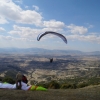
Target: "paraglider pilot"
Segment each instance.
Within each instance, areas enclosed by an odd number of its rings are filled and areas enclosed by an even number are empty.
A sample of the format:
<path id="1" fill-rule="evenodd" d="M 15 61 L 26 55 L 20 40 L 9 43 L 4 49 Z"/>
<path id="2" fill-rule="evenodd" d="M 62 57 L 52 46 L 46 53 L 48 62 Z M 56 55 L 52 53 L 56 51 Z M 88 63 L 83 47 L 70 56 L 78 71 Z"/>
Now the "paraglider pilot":
<path id="1" fill-rule="evenodd" d="M 51 58 L 50 61 L 51 64 L 53 62 L 53 58 Z"/>
<path id="2" fill-rule="evenodd" d="M 21 89 L 21 85 L 22 87 L 21 83 L 23 75 L 20 71 L 19 71 L 16 76 L 16 89 Z"/>

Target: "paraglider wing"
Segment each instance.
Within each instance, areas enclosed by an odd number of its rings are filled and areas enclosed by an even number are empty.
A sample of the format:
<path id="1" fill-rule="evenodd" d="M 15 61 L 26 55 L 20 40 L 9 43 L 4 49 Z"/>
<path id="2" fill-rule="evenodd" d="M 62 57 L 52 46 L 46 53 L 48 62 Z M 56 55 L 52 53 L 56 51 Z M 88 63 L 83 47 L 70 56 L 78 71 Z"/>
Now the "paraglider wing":
<path id="1" fill-rule="evenodd" d="M 56 32 L 48 31 L 44 32 L 46 33 L 40 34 L 38 35 L 37 40 L 39 41 L 44 35 L 49 34 L 53 34 L 59 36 L 67 45 L 67 39 L 65 38 L 66 37 L 61 34 Z"/>

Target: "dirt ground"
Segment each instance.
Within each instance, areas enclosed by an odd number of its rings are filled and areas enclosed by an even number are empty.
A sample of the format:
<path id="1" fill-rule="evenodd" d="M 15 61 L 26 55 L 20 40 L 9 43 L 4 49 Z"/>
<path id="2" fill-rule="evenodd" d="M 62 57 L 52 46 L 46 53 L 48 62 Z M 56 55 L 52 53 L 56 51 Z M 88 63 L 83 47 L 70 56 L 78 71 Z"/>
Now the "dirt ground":
<path id="1" fill-rule="evenodd" d="M 17 90 L 1 89 L 0 90 L 0 100 L 100 100 L 100 86 L 94 86 L 96 87 L 92 87 L 77 89 L 49 89 L 46 91 L 29 91 Z"/>

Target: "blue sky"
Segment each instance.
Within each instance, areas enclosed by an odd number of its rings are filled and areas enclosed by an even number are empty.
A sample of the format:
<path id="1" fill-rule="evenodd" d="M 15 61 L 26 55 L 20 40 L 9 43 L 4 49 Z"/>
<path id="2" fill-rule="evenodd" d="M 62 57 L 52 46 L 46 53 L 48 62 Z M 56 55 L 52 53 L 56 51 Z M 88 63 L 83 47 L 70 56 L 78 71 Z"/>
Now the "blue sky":
<path id="1" fill-rule="evenodd" d="M 91 51 L 100 51 L 100 24 L 100 13 L 99 9 L 100 9 L 99 3 L 100 5 L 100 0 L 0 0 L 0 48 L 12 47 L 23 48 L 31 48 L 35 47 L 39 48 L 52 49 L 71 50 Z M 47 35 L 43 37 L 40 41 L 37 41 L 37 37 L 40 33 L 44 33 L 46 31 L 54 31 L 62 34 L 67 38 L 68 44 L 65 44 L 59 37 L 52 35 Z"/>

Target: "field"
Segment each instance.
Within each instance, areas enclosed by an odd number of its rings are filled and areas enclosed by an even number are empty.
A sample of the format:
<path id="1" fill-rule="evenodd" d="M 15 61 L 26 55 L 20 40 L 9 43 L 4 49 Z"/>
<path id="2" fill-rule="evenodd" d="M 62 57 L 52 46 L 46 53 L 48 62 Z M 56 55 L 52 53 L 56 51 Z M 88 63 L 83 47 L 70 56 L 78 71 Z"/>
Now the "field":
<path id="1" fill-rule="evenodd" d="M 46 91 L 30 91 L 16 90 L 0 89 L 0 100 L 100 100 L 100 85 L 96 86 L 98 85 L 94 86 L 91 86 L 79 89 L 49 89 Z"/>

